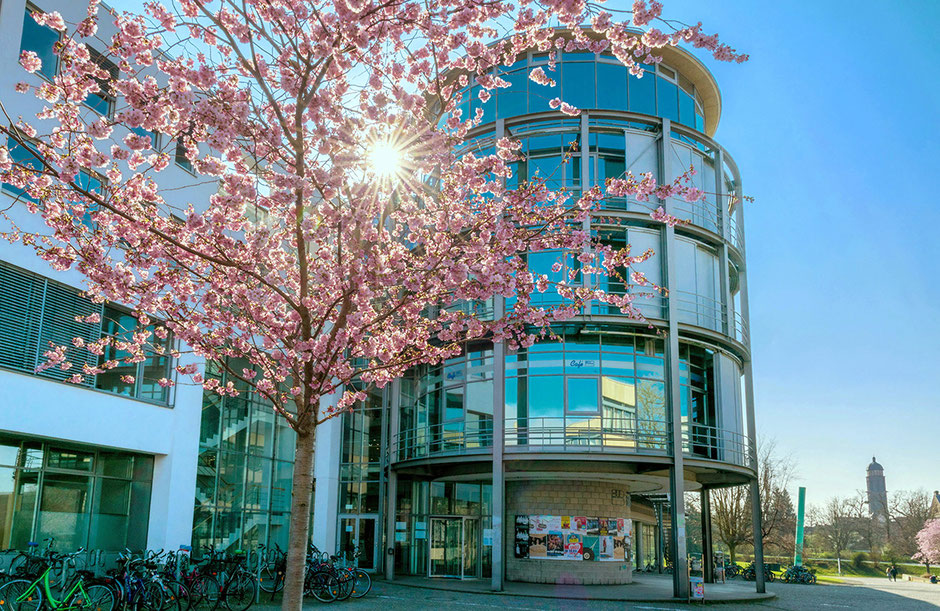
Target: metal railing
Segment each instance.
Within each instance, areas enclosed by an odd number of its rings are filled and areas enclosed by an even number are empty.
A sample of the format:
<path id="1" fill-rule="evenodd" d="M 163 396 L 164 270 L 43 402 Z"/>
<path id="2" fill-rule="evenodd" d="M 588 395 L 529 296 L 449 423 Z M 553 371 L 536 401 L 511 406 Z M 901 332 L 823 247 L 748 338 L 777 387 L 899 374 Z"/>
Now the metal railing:
<path id="1" fill-rule="evenodd" d="M 507 452 L 608 452 L 634 454 L 669 455 L 671 428 L 666 420 L 627 418 L 603 418 L 599 415 L 569 416 L 565 417 L 509 418 L 505 421 L 505 446 Z M 474 454 L 487 455 L 491 453 L 493 434 L 490 422 L 480 426 L 467 427 L 464 421 L 410 428 L 393 436 L 391 451 L 395 462 L 421 458 L 455 456 Z M 690 456 L 729 463 L 741 466 L 750 466 L 750 439 L 738 432 L 695 423 L 683 422 L 682 431 L 683 453 Z"/>
<path id="2" fill-rule="evenodd" d="M 672 293 L 678 315 L 677 321 L 705 328 L 728 335 L 743 344 L 747 345 L 749 340 L 749 329 L 747 321 L 740 312 L 732 311 L 730 321 L 723 303 L 719 300 L 709 297 L 685 291 L 676 290 Z"/>
<path id="3" fill-rule="evenodd" d="M 681 426 L 682 434 L 683 453 L 690 456 L 720 461 L 746 467 L 751 467 L 750 440 L 747 436 L 739 432 L 691 422 L 683 422 Z"/>

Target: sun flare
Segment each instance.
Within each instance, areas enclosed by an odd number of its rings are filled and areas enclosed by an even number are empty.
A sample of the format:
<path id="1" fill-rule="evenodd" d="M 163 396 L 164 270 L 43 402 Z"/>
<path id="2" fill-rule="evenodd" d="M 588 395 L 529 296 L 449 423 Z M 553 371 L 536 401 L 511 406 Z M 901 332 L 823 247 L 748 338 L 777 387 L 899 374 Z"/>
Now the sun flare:
<path id="1" fill-rule="evenodd" d="M 372 171 L 380 177 L 386 178 L 390 178 L 399 173 L 402 165 L 402 152 L 391 142 L 386 140 L 377 142 L 372 146 L 368 154 L 369 165 Z"/>

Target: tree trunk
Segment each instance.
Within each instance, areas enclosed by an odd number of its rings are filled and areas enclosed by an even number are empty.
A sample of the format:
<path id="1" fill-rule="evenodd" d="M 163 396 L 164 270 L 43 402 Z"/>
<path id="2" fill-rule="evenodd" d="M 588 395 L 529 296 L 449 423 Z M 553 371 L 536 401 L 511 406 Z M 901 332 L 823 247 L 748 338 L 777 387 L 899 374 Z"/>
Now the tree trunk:
<path id="1" fill-rule="evenodd" d="M 735 552 L 736 546 L 730 546 L 729 544 L 729 559 L 732 564 L 736 563 L 735 562 Z"/>
<path id="2" fill-rule="evenodd" d="M 292 485 L 292 497 L 286 565 L 285 583 L 283 591 L 282 611 L 301 611 L 303 600 L 303 592 L 304 570 L 307 556 L 313 479 L 313 468 L 315 433 L 315 426 L 310 431 L 297 434 Z"/>
<path id="3" fill-rule="evenodd" d="M 841 577 L 842 574 L 841 563 L 841 556 L 839 552 L 837 552 L 837 561 L 838 573 Z"/>

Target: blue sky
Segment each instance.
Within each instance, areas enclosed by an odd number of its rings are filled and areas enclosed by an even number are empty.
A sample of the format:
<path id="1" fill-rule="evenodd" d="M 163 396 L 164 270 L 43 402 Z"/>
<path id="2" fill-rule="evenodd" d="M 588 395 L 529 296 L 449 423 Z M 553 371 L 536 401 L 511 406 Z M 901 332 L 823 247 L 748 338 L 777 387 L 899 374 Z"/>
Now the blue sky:
<path id="1" fill-rule="evenodd" d="M 724 111 L 716 137 L 739 163 L 746 192 L 757 199 L 746 207 L 746 234 L 758 430 L 798 463 L 799 485 L 806 485 L 810 504 L 822 503 L 831 495 L 850 495 L 865 486 L 865 469 L 874 454 L 885 467 L 888 489 L 940 489 L 940 355 L 940 289 L 935 279 L 940 259 L 940 205 L 935 203 L 933 180 L 940 171 L 940 85 L 935 72 L 940 56 L 932 26 L 940 22 L 940 3 L 929 0 L 892 4 L 870 1 L 783 2 L 666 0 L 666 17 L 698 22 L 753 58 L 743 65 L 720 64 L 700 54 L 720 82 Z M 140 6 L 135 0 L 111 1 L 118 9 Z M 628 10 L 633 1 L 615 0 L 609 6 Z"/>
<path id="2" fill-rule="evenodd" d="M 865 469 L 874 454 L 885 468 L 888 489 L 940 489 L 940 355 L 940 290 L 936 280 L 940 258 L 940 209 L 931 187 L 940 167 L 940 88 L 936 75 L 940 52 L 931 24 L 940 22 L 940 2 L 915 1 L 886 5 L 874 2 L 763 2 L 728 0 L 716 2 L 666 1 L 665 15 L 693 23 L 699 20 L 733 46 L 752 55 L 751 62 L 739 65 L 721 64 L 702 56 L 718 80 L 723 95 L 723 116 L 715 137 L 739 163 L 745 191 L 757 199 L 745 209 L 753 357 L 758 429 L 795 460 L 810 503 L 821 503 L 831 495 L 849 495 L 865 487 Z M 622 0 L 610 6 L 628 8 Z"/>

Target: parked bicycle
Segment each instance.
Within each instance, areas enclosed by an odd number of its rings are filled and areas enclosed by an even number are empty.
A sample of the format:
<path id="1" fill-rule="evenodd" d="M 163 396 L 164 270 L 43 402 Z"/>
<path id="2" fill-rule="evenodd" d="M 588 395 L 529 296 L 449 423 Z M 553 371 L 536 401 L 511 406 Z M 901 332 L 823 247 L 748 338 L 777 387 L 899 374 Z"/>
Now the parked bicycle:
<path id="1" fill-rule="evenodd" d="M 13 579 L 0 587 L 0 611 L 36 611 L 40 609 L 47 609 L 51 611 L 113 611 L 115 604 L 115 597 L 113 591 L 105 585 L 92 582 L 93 577 L 90 572 L 78 569 L 62 588 L 57 587 L 54 575 L 55 569 L 65 570 L 70 562 L 85 551 L 81 549 L 71 554 L 57 554 L 50 550 L 43 556 L 46 563 L 41 573 L 35 580 L 23 579 Z"/>

